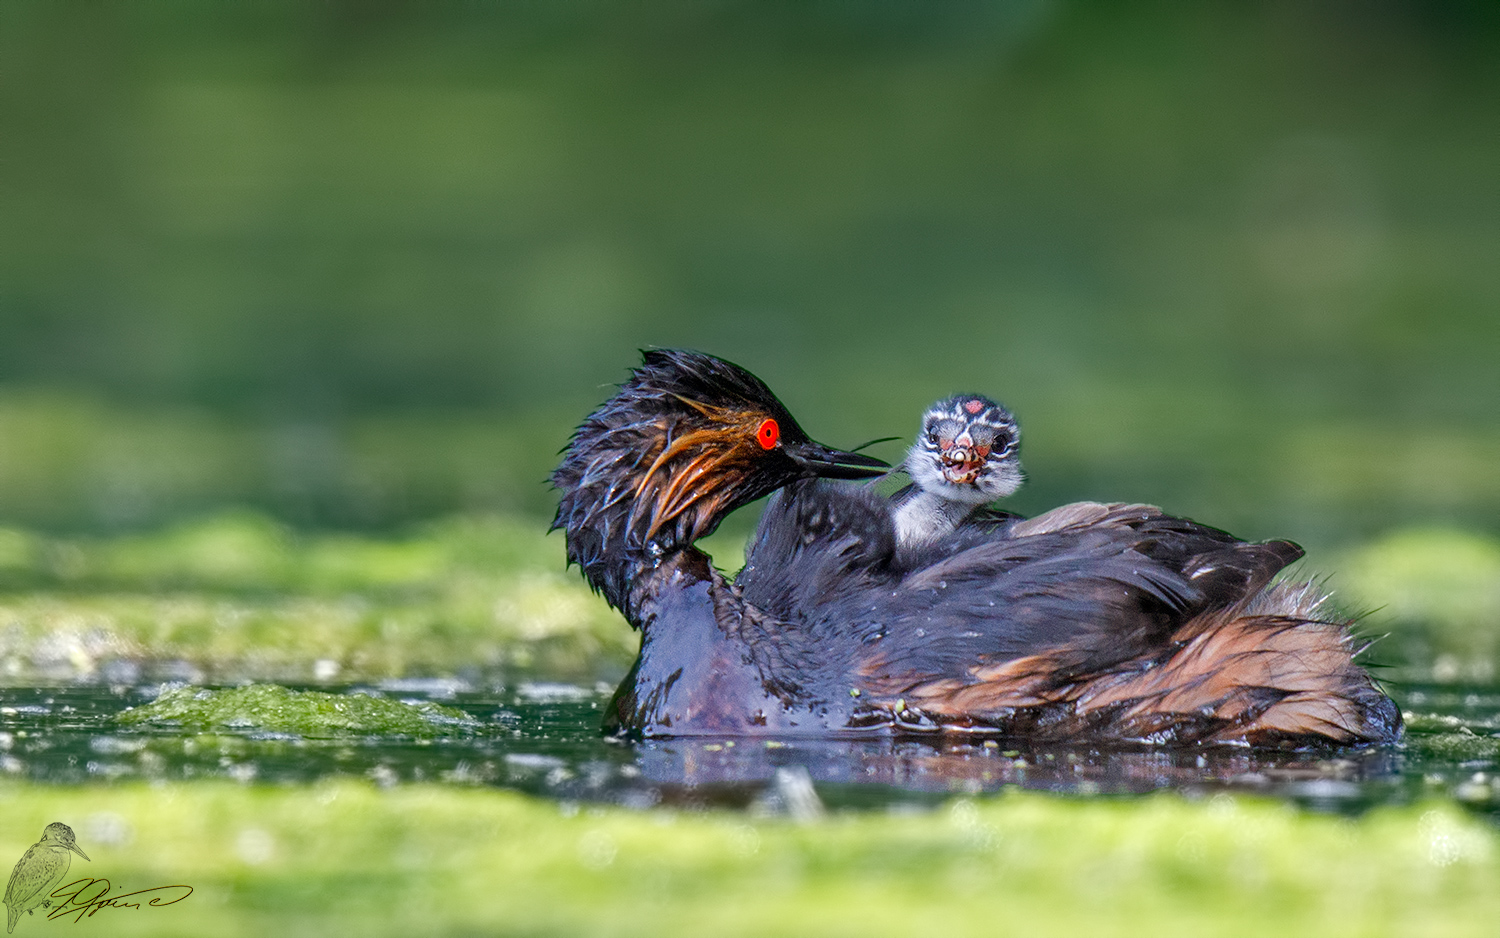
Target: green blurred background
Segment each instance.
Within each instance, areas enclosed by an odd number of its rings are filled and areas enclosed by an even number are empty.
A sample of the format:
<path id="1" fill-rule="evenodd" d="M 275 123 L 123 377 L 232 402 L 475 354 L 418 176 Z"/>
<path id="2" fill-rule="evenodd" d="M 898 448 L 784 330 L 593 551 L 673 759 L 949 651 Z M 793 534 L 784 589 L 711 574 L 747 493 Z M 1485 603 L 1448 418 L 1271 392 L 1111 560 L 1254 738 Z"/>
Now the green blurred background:
<path id="1" fill-rule="evenodd" d="M 46 746 L 9 706 L 0 740 L 3 864 L 57 817 L 76 825 L 95 862 L 73 867 L 132 887 L 191 882 L 194 904 L 86 919 L 77 934 L 323 934 L 355 922 L 372 933 L 687 934 L 993 933 L 996 909 L 1039 934 L 1285 934 L 1489 934 L 1500 839 L 1454 799 L 1494 812 L 1496 708 L 1500 642 L 1500 5 L 1491 0 L 1280 0 L 1264 3 L 1089 3 L 1058 0 L 513 0 L 495 3 L 293 0 L 0 1 L 0 685 L 268 680 L 300 685 L 439 675 L 609 682 L 630 664 L 636 636 L 564 567 L 545 479 L 570 431 L 650 345 L 697 347 L 743 363 L 769 381 L 812 435 L 834 445 L 913 433 L 927 403 L 961 389 L 998 396 L 1021 417 L 1029 481 L 1010 506 L 1030 514 L 1078 498 L 1149 501 L 1251 537 L 1293 537 L 1362 622 L 1412 718 L 1411 747 L 1458 742 L 1422 782 L 1425 801 L 1371 812 L 1358 823 L 1253 800 L 1006 797 L 915 816 L 867 812 L 805 827 L 740 814 L 609 810 L 460 789 L 470 774 L 383 791 L 350 779 L 303 787 L 165 777 L 152 748 L 120 783 L 35 785 L 13 775 Z M 1463 721 L 1400 681 L 1458 684 Z M 729 568 L 754 511 L 728 523 L 713 552 Z M 235 738 L 186 734 L 188 746 L 245 759 Z M 125 763 L 129 749 L 94 748 L 80 758 Z M 1381 779 L 1372 800 L 1405 797 Z"/>
<path id="2" fill-rule="evenodd" d="M 569 431 L 649 345 L 694 346 L 743 363 L 769 381 L 813 434 L 835 445 L 912 432 L 926 403 L 961 388 L 990 392 L 1019 413 L 1031 480 L 1014 505 L 1028 513 L 1075 498 L 1145 499 L 1254 537 L 1291 536 L 1315 548 L 1344 546 L 1414 522 L 1500 532 L 1500 9 L 1490 2 L 1297 2 L 1246 5 L 926 2 L 409 3 L 358 1 L 222 3 L 0 4 L 0 521 L 64 534 L 149 528 L 235 504 L 301 528 L 388 529 L 459 511 L 546 517 L 554 501 L 543 481 Z"/>

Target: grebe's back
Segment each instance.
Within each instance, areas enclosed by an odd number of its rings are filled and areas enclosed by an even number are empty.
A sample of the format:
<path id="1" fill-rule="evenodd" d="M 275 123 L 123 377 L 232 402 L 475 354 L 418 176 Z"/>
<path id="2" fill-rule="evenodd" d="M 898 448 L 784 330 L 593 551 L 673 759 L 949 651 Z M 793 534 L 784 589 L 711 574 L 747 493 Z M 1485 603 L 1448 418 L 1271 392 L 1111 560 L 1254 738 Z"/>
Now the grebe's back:
<path id="1" fill-rule="evenodd" d="M 841 667 L 866 707 L 858 721 L 917 730 L 984 731 L 1046 739 L 1272 745 L 1361 744 L 1393 740 L 1400 731 L 1400 713 L 1353 658 L 1360 648 L 1346 622 L 1325 617 L 1323 595 L 1310 585 L 1269 585 L 1276 573 L 1303 554 L 1289 541 L 1250 542 L 1145 505 L 1077 503 L 1035 518 L 998 525 L 965 525 L 933 542 L 897 549 L 892 520 L 882 501 L 867 489 L 799 482 L 772 498 L 737 584 L 747 607 L 794 624 L 814 646 L 846 655 Z"/>

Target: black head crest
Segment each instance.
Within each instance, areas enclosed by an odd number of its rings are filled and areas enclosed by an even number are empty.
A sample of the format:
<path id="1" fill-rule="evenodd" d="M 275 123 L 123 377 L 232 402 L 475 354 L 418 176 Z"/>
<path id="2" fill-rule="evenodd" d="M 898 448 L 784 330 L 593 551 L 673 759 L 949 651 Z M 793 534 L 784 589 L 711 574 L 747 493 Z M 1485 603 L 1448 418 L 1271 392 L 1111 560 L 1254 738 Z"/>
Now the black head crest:
<path id="1" fill-rule="evenodd" d="M 810 440 L 781 402 L 760 379 L 742 367 L 710 355 L 689 350 L 655 349 L 643 352 L 643 363 L 575 432 L 551 481 L 563 493 L 553 527 L 567 533 L 570 562 L 580 563 L 591 583 L 621 609 L 628 596 L 629 582 L 639 568 L 712 532 L 725 514 L 796 479 L 813 477 L 860 478 L 879 474 L 886 464 L 865 456 L 828 449 Z"/>

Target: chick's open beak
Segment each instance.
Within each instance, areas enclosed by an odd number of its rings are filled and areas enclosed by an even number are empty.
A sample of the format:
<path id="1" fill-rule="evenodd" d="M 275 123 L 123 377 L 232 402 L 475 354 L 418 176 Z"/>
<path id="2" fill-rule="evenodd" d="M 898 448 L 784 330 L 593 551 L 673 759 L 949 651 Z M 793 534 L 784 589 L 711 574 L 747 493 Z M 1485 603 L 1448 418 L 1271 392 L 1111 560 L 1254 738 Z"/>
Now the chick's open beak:
<path id="1" fill-rule="evenodd" d="M 803 471 L 806 477 L 821 477 L 841 479 L 852 479 L 872 477 L 884 474 L 889 468 L 889 464 L 876 458 L 856 453 L 831 449 L 815 442 L 809 442 L 784 445 L 784 451 Z"/>
<path id="2" fill-rule="evenodd" d="M 955 446 L 942 453 L 940 460 L 944 476 L 952 484 L 969 484 L 975 481 L 984 462 L 984 455 L 975 448 L 968 448 L 960 446 Z"/>

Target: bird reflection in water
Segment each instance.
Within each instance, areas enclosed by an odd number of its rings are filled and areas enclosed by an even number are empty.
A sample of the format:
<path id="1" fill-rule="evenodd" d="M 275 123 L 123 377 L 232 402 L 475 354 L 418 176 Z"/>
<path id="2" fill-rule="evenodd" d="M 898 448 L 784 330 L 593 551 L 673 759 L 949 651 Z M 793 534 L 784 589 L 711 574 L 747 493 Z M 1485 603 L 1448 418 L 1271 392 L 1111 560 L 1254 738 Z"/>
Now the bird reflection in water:
<path id="1" fill-rule="evenodd" d="M 929 739 L 799 740 L 792 741 L 671 739 L 638 743 L 636 786 L 651 790 L 653 803 L 734 807 L 751 806 L 773 785 L 778 769 L 801 768 L 817 784 L 820 794 L 834 802 L 854 805 L 930 801 L 957 793 L 978 794 L 1013 788 L 1079 795 L 1143 793 L 1167 788 L 1186 792 L 1243 791 L 1326 802 L 1335 807 L 1374 795 L 1360 784 L 1396 775 L 1395 756 L 1379 749 L 1316 753 L 1219 747 L 1193 749 L 1152 747 L 1116 748 L 1023 745 L 1014 741 Z"/>

